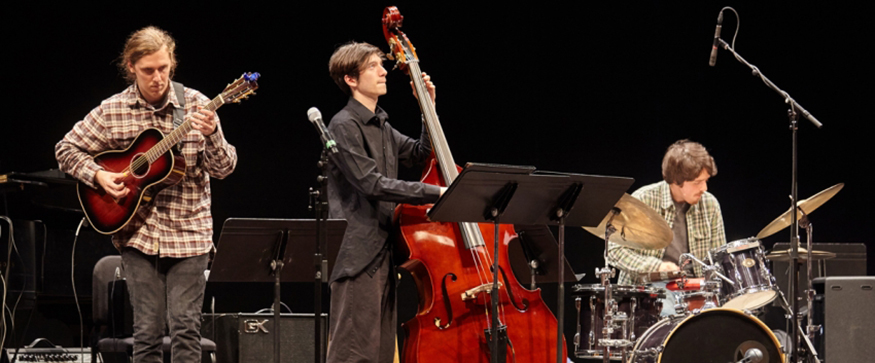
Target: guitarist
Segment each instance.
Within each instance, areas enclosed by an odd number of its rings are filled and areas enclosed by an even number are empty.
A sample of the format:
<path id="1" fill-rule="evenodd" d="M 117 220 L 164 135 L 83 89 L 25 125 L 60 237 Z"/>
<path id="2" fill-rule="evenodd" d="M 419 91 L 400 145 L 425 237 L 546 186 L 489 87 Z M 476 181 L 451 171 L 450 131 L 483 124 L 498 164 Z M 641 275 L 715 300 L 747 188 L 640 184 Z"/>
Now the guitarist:
<path id="1" fill-rule="evenodd" d="M 208 253 L 213 249 L 210 178 L 224 178 L 234 170 L 237 160 L 236 149 L 225 140 L 217 115 L 203 108 L 210 100 L 198 91 L 185 87 L 183 96 L 185 117 L 192 119 L 194 130 L 187 134 L 180 144 L 187 166 L 182 181 L 161 191 L 150 203 L 141 205 L 129 223 L 111 237 L 120 252 L 134 312 L 134 362 L 163 362 L 161 347 L 165 329 L 165 319 L 169 317 L 173 362 L 201 362 L 200 326 Z M 116 199 L 128 196 L 124 180 L 127 175 L 103 170 L 90 156 L 103 151 L 125 149 L 146 128 L 156 128 L 168 135 L 174 128 L 174 110 L 181 107 L 177 92 L 171 81 L 176 66 L 175 41 L 166 31 L 150 26 L 134 32 L 127 40 L 118 64 L 130 86 L 123 91 L 105 100 L 82 120 L 56 145 L 55 152 L 61 169 L 89 186 L 101 189 Z"/>
<path id="2" fill-rule="evenodd" d="M 395 290 L 396 280 L 388 237 L 393 224 L 393 214 L 396 203 L 422 204 L 435 202 L 445 189 L 437 186 L 397 179 L 399 163 L 409 166 L 423 163 L 431 153 L 431 143 L 423 127 L 419 141 L 403 135 L 389 125 L 387 113 L 377 105 L 378 98 L 387 93 L 386 82 L 387 71 L 383 66 L 383 52 L 371 44 L 351 42 L 339 47 L 329 59 L 329 73 L 333 80 L 349 97 L 347 105 L 331 119 L 328 128 L 335 137 L 340 151 L 332 160 L 328 176 L 329 217 L 347 219 L 348 225 L 329 282 L 331 291 L 329 333 L 328 363 L 363 362 L 392 362 L 395 351 Z M 423 73 L 429 96 L 434 102 L 435 88 L 429 77 Z"/>

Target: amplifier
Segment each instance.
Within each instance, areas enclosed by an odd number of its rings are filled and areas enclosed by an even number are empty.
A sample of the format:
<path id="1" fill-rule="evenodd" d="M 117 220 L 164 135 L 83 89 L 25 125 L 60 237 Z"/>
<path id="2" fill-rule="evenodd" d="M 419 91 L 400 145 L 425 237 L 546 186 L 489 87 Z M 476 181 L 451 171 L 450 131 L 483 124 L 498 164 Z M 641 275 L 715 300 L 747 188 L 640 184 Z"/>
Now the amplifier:
<path id="1" fill-rule="evenodd" d="M 274 361 L 274 335 L 276 328 L 273 313 L 260 314 L 254 313 L 203 314 L 203 319 L 201 333 L 203 337 L 213 340 L 217 344 L 216 363 L 269 363 Z M 315 323 L 314 314 L 286 313 L 281 315 L 280 335 L 281 353 L 281 363 L 309 363 L 315 360 L 314 347 L 315 343 L 314 334 Z M 327 314 L 322 314 L 321 320 L 322 349 L 323 353 L 327 344 Z"/>
<path id="2" fill-rule="evenodd" d="M 39 363 L 45 363 L 49 362 L 56 363 L 92 363 L 91 348 L 68 348 L 56 347 L 54 348 L 19 348 L 16 357 L 16 348 L 5 348 L 2 357 L 2 363 L 9 363 L 14 357 L 16 362 Z"/>
<path id="3" fill-rule="evenodd" d="M 840 363 L 871 362 L 875 354 L 875 328 L 875 276 L 850 276 L 846 277 L 835 277 L 815 278 L 813 283 L 816 294 L 813 306 L 813 323 L 821 326 L 820 333 L 815 336 L 815 346 L 823 363 Z"/>

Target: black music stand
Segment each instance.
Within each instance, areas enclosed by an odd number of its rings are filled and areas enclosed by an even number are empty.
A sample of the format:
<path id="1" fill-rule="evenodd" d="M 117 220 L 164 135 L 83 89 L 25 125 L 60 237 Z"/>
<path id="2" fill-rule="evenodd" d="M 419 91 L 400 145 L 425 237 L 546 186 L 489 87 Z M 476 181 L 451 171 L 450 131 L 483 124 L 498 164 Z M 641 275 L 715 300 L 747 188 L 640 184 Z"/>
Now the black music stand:
<path id="1" fill-rule="evenodd" d="M 518 224 L 513 227 L 517 233 L 520 246 L 524 255 L 524 260 L 511 259 L 511 264 L 515 271 L 529 270 L 531 277 L 530 290 L 537 289 L 537 282 L 546 283 L 559 283 L 558 254 L 558 243 L 549 229 L 546 225 L 524 225 Z M 576 274 L 567 259 L 565 259 L 564 276 L 564 282 L 578 282 L 585 274 Z"/>
<path id="2" fill-rule="evenodd" d="M 315 219 L 258 219 L 230 218 L 225 221 L 219 240 L 221 250 L 217 251 L 211 267 L 209 281 L 214 282 L 274 282 L 274 349 L 275 363 L 280 363 L 280 282 L 314 282 L 313 257 L 316 252 L 316 244 L 317 228 Z M 329 271 L 333 267 L 347 224 L 345 220 L 328 220 L 322 222 L 327 232 L 327 253 L 322 254 L 328 261 L 327 267 Z M 317 293 L 314 317 L 315 333 L 315 356 L 320 357 L 325 355 L 321 340 L 321 293 Z M 322 284 L 325 274 L 317 271 L 315 278 L 317 284 Z"/>
<path id="3" fill-rule="evenodd" d="M 597 226 L 635 180 L 630 178 L 549 172 L 533 173 L 534 167 L 526 167 L 469 163 L 428 213 L 430 220 L 446 222 L 461 222 L 494 223 L 497 229 L 498 223 L 559 225 L 558 260 L 564 260 L 564 228 L 566 224 L 574 226 Z M 557 363 L 561 363 L 564 313 L 564 284 L 558 283 L 558 302 Z M 498 266 L 493 266 L 492 310 L 493 329 L 500 333 L 497 322 L 498 286 Z M 491 340 L 493 361 L 501 361 L 506 355 L 506 347 L 498 347 L 499 335 L 495 334 L 495 338 Z M 558 281 L 565 282 L 565 268 L 558 267 Z M 495 233 L 495 253 L 498 253 L 498 233 Z M 496 265 L 499 258 L 494 255 Z"/>

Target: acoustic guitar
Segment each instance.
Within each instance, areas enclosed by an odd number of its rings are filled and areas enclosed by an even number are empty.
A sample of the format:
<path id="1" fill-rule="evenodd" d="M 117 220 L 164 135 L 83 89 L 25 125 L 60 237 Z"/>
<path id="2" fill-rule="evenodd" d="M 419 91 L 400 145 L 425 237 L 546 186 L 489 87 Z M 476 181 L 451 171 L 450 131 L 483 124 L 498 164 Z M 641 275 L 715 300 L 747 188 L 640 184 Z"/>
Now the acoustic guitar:
<path id="1" fill-rule="evenodd" d="M 94 229 L 103 234 L 112 234 L 123 228 L 133 217 L 143 201 L 148 202 L 163 189 L 177 183 L 183 178 L 186 166 L 183 156 L 174 154 L 172 147 L 181 141 L 192 129 L 191 118 L 187 119 L 166 137 L 159 129 L 149 128 L 141 132 L 125 150 L 112 150 L 100 153 L 93 157 L 94 161 L 106 171 L 125 174 L 122 181 L 129 192 L 125 197 L 116 200 L 101 188 L 92 188 L 81 182 L 77 183 L 77 194 L 84 213 Z M 214 111 L 226 103 L 238 103 L 252 94 L 258 87 L 257 81 L 260 73 L 246 73 L 227 86 L 220 95 L 203 108 Z"/>

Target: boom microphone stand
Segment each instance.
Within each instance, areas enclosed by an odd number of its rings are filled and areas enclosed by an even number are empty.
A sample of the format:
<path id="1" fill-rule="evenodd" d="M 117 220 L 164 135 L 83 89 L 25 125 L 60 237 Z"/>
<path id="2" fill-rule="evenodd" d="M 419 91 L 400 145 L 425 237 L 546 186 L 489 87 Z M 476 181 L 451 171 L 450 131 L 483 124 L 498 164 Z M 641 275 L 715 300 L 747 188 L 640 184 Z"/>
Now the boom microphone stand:
<path id="1" fill-rule="evenodd" d="M 792 362 L 799 363 L 799 353 L 797 348 L 799 336 L 799 329 L 797 317 L 798 311 L 798 251 L 799 245 L 797 207 L 798 195 L 797 191 L 798 177 L 797 165 L 798 161 L 797 152 L 798 148 L 797 135 L 798 128 L 797 126 L 798 114 L 802 114 L 818 128 L 823 127 L 821 123 L 786 92 L 782 90 L 773 83 L 755 66 L 745 60 L 726 42 L 718 34 L 715 39 L 723 48 L 731 52 L 737 60 L 750 68 L 753 76 L 759 77 L 768 87 L 778 93 L 790 107 L 788 113 L 792 138 L 791 210 L 791 217 L 793 221 L 790 226 L 791 235 L 790 240 L 791 247 L 790 251 L 792 270 L 790 277 L 790 294 L 792 301 L 792 333 L 791 346 Z M 722 11 L 718 19 L 722 21 Z"/>

